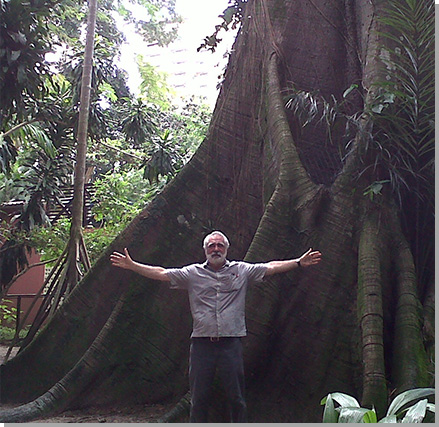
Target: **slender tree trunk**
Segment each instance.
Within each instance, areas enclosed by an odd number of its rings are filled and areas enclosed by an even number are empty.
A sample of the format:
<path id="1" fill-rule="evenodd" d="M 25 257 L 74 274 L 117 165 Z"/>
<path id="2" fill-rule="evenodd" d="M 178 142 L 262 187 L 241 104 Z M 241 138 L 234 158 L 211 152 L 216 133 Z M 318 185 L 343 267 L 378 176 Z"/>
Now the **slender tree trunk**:
<path id="1" fill-rule="evenodd" d="M 83 70 L 81 84 L 80 104 L 78 124 L 77 143 L 77 151 L 75 167 L 74 184 L 74 192 L 72 206 L 72 217 L 68 255 L 67 294 L 77 284 L 81 276 L 80 269 L 80 248 L 82 237 L 84 202 L 86 159 L 88 131 L 88 122 L 92 82 L 93 57 L 97 4 L 97 0 L 89 0 L 87 29 Z"/>

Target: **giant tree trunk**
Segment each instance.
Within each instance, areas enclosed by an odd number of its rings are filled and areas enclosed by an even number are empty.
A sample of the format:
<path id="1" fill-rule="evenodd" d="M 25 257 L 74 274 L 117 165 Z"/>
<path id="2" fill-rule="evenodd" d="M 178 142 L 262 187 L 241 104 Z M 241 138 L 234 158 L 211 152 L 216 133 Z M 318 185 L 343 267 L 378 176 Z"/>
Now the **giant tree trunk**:
<path id="1" fill-rule="evenodd" d="M 426 385 L 426 354 L 421 332 L 422 322 L 416 287 L 414 263 L 390 196 L 378 206 L 363 196 L 364 182 L 352 179 L 364 144 L 359 134 L 348 159 L 343 164 L 337 157 L 337 147 L 327 143 L 323 128 L 317 126 L 301 134 L 295 118 L 285 110 L 283 96 L 288 86 L 339 97 L 353 82 L 369 87 L 379 74 L 378 43 L 376 37 L 378 5 L 362 1 L 333 2 L 285 0 L 249 1 L 244 25 L 238 36 L 210 127 L 209 136 L 185 168 L 126 229 L 105 252 L 34 342 L 1 369 L 2 400 L 21 403 L 42 397 L 26 406 L 0 415 L 2 421 L 30 419 L 50 410 L 118 402 L 150 402 L 177 401 L 188 392 L 187 364 L 191 319 L 186 293 L 109 266 L 109 253 L 127 246 L 135 260 L 168 267 L 203 261 L 202 238 L 213 229 L 220 229 L 231 238 L 230 258 L 254 262 L 298 256 L 310 246 L 323 252 L 323 261 L 315 268 L 274 276 L 249 290 L 247 306 L 248 335 L 245 346 L 249 414 L 251 422 L 309 422 L 321 420 L 320 399 L 330 392 L 339 391 L 351 394 L 383 411 L 389 391 Z M 362 108 L 360 97 L 351 105 L 354 111 Z M 219 409 L 213 419 L 222 420 Z"/>

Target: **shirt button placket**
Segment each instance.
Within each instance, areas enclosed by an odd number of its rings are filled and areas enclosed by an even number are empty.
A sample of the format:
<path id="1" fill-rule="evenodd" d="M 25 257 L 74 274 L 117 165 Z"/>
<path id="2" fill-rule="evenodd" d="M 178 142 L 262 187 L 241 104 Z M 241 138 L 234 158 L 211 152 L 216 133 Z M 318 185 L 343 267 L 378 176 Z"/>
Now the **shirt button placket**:
<path id="1" fill-rule="evenodd" d="M 220 324 L 219 317 L 220 293 L 220 283 L 218 282 L 216 286 L 216 313 L 217 331 L 217 336 L 220 336 L 221 329 Z"/>

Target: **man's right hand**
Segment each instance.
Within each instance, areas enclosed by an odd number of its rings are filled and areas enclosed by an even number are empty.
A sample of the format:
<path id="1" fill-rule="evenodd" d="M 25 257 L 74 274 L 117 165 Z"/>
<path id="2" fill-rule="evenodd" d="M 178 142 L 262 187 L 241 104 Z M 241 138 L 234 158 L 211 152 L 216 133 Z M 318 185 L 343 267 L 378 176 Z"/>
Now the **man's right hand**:
<path id="1" fill-rule="evenodd" d="M 133 260 L 130 256 L 127 248 L 124 248 L 124 254 L 117 252 L 113 252 L 110 256 L 110 260 L 113 266 L 133 271 L 145 277 L 156 280 L 163 281 L 170 281 L 166 273 L 166 269 L 162 267 L 158 266 L 153 266 L 140 263 Z"/>
<path id="2" fill-rule="evenodd" d="M 110 256 L 110 260 L 113 266 L 126 269 L 133 269 L 134 263 L 128 252 L 127 248 L 124 248 L 124 254 L 114 251 Z"/>

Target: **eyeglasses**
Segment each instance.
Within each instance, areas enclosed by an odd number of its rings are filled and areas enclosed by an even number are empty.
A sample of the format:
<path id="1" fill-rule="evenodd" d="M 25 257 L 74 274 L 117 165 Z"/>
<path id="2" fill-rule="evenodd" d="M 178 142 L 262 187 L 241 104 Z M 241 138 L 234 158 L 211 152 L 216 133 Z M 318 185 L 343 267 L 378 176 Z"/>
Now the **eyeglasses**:
<path id="1" fill-rule="evenodd" d="M 207 245 L 207 248 L 210 249 L 215 249 L 213 248 L 218 247 L 220 249 L 224 249 L 225 247 L 226 246 L 222 243 L 211 243 Z"/>

